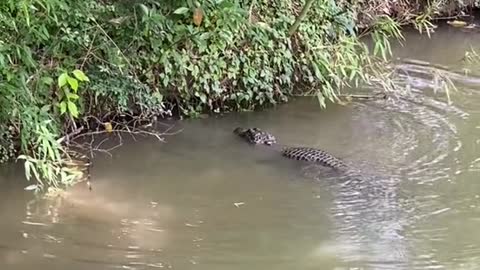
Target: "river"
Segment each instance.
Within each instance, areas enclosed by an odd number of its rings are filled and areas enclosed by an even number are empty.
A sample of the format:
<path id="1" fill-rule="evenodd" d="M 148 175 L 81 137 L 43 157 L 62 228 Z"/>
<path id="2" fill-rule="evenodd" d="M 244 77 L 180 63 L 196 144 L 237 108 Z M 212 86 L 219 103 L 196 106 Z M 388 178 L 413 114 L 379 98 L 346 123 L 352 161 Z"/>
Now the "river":
<path id="1" fill-rule="evenodd" d="M 480 34 L 443 26 L 430 38 L 407 30 L 404 46 L 394 45 L 396 80 L 400 88 L 409 92 L 384 100 L 353 102 L 346 105 L 332 105 L 321 111 L 315 99 L 301 98 L 273 109 L 252 113 L 239 113 L 205 119 L 187 120 L 175 123 L 175 129 L 183 129 L 179 134 L 166 137 L 166 144 L 152 139 L 126 140 L 123 146 L 112 151 L 112 156 L 100 154 L 94 159 L 92 192 L 83 185 L 74 187 L 64 200 L 36 200 L 25 190 L 22 171 L 14 166 L 2 168 L 0 178 L 0 265 L 1 270 L 52 269 L 197 269 L 201 270 L 232 269 L 480 269 L 480 183 L 478 179 L 480 168 L 480 75 L 474 64 L 469 66 L 462 61 L 465 52 L 480 42 Z M 272 132 L 280 143 L 290 145 L 306 145 L 324 149 L 355 166 L 367 177 L 361 181 L 343 180 L 321 168 L 282 158 L 278 153 L 246 144 L 231 132 L 238 126 L 255 126 Z M 435 87 L 441 81 L 432 74 L 448 74 L 458 89 L 449 91 L 451 102 L 449 106 L 445 93 Z M 467 66 L 471 69 L 468 75 L 463 72 Z"/>

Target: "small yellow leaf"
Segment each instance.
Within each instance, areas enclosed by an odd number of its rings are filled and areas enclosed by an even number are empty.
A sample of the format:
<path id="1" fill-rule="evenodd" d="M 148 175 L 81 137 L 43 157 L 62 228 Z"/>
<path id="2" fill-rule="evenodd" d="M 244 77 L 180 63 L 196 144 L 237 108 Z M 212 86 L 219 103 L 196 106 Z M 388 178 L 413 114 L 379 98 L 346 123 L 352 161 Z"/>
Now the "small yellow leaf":
<path id="1" fill-rule="evenodd" d="M 196 26 L 200 26 L 202 22 L 203 18 L 203 10 L 200 8 L 196 8 L 194 11 L 193 17 L 193 21 Z"/>
<path id="2" fill-rule="evenodd" d="M 106 129 L 107 133 L 111 133 L 113 129 L 111 124 L 110 122 L 106 122 L 105 124 L 104 122 L 105 131 Z"/>
<path id="3" fill-rule="evenodd" d="M 467 25 L 467 23 L 463 21 L 458 20 L 454 20 L 452 21 L 448 21 L 447 23 L 455 27 L 463 27 Z"/>

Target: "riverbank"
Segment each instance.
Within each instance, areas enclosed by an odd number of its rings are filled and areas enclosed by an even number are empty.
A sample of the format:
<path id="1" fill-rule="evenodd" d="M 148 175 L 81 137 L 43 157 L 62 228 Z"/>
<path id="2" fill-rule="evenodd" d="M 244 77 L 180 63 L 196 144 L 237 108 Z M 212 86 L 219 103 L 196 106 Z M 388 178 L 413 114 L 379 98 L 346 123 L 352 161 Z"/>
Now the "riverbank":
<path id="1" fill-rule="evenodd" d="M 75 181 L 64 162 L 70 155 L 66 152 L 75 136 L 87 133 L 130 133 L 133 126 L 136 132 L 161 138 L 161 134 L 143 129 L 152 120 L 173 115 L 179 117 L 196 117 L 203 113 L 214 113 L 259 109 L 287 101 L 294 95 L 314 95 L 323 107 L 327 101 L 335 102 L 342 88 L 378 81 L 386 81 L 382 68 L 390 53 L 390 40 L 401 37 L 399 24 L 412 21 L 421 31 L 430 27 L 429 21 L 443 11 L 436 6 L 403 6 L 402 12 L 392 5 L 387 7 L 380 1 L 360 5 L 327 1 L 299 1 L 285 0 L 267 3 L 252 0 L 239 3 L 228 1 L 206 1 L 202 3 L 180 2 L 165 4 L 120 1 L 115 3 L 95 1 L 40 1 L 27 5 L 11 0 L 0 4 L 0 20 L 2 24 L 0 66 L 2 73 L 0 84 L 0 151 L 3 161 L 19 158 L 24 159 L 27 177 L 37 179 L 38 187 L 70 185 Z M 358 37 L 371 34 L 375 48 L 372 56 Z M 457 7 L 463 10 L 471 6 L 458 3 Z"/>

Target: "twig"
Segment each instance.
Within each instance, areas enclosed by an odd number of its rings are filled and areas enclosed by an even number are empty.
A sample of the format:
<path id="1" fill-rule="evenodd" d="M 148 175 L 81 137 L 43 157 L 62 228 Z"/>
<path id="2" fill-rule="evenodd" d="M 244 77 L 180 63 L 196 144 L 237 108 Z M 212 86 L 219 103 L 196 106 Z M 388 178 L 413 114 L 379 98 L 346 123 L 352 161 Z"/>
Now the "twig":
<path id="1" fill-rule="evenodd" d="M 90 146 L 93 145 L 94 141 L 94 137 L 92 134 L 90 142 Z M 93 148 L 91 147 L 89 147 L 90 151 L 90 155 L 93 159 L 94 154 L 93 156 Z"/>
<path id="2" fill-rule="evenodd" d="M 159 136 L 164 134 L 163 133 L 159 134 L 158 133 L 141 130 L 136 131 L 134 130 L 117 130 L 109 131 L 105 130 L 101 130 L 99 131 L 94 131 L 80 134 L 72 138 L 73 139 L 78 139 L 86 136 L 95 135 L 105 134 L 114 133 L 125 133 L 133 135 L 143 135 L 156 137 L 159 141 L 164 142 L 164 139 Z"/>
<path id="3" fill-rule="evenodd" d="M 128 126 L 127 124 L 126 128 L 132 138 L 135 142 L 137 141 L 135 137 L 136 136 L 132 136 L 134 135 L 132 134 L 129 127 Z"/>
<path id="4" fill-rule="evenodd" d="M 83 131 L 84 127 L 83 126 L 77 129 L 75 129 L 70 133 L 58 139 L 57 140 L 58 143 L 62 143 L 65 140 L 69 141 L 69 139 Z"/>
<path id="5" fill-rule="evenodd" d="M 108 137 L 106 138 L 105 138 L 98 144 L 97 145 L 95 148 L 95 149 L 99 149 L 99 148 L 103 143 L 109 139 Z"/>
<path id="6" fill-rule="evenodd" d="M 88 58 L 91 53 L 93 46 L 93 44 L 95 40 L 97 35 L 95 34 L 91 42 L 86 54 L 82 63 L 80 67 L 82 70 Z"/>
<path id="7" fill-rule="evenodd" d="M 303 8 L 301 12 L 296 19 L 294 23 L 290 28 L 288 33 L 290 37 L 291 36 L 296 32 L 301 22 L 306 16 L 307 12 L 309 11 L 312 4 L 313 4 L 314 0 L 307 0 L 305 3 Z"/>
<path id="8" fill-rule="evenodd" d="M 376 98 L 383 99 L 387 98 L 387 95 L 384 93 L 377 93 L 379 94 L 368 95 L 370 94 L 365 94 L 347 95 L 339 95 L 339 97 L 349 98 L 358 99 L 374 99 Z"/>
<path id="9" fill-rule="evenodd" d="M 116 43 L 108 34 L 98 23 L 96 20 L 93 20 L 96 25 L 103 34 L 107 37 L 117 49 L 121 55 L 122 55 L 124 59 L 128 64 L 131 67 L 133 67 L 129 60 L 123 52 L 118 46 Z"/>
<path id="10" fill-rule="evenodd" d="M 91 147 L 92 151 L 94 151 L 101 152 L 107 154 L 111 157 L 112 157 L 112 154 L 110 152 L 115 149 L 122 146 L 123 144 L 123 140 L 120 134 L 117 134 L 117 136 L 119 139 L 119 143 L 112 147 L 107 149 L 103 149 L 99 147 L 104 143 L 104 142 L 108 140 L 108 138 L 106 138 L 99 143 L 96 147 L 92 148 Z"/>

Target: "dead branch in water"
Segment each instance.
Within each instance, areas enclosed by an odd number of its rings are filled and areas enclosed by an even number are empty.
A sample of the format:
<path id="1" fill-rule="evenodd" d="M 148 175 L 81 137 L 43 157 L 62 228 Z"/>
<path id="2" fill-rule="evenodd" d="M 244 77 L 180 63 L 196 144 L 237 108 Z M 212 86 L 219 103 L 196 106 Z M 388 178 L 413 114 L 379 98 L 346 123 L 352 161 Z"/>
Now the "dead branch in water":
<path id="1" fill-rule="evenodd" d="M 183 130 L 181 129 L 171 132 L 174 126 L 163 123 L 157 123 L 166 127 L 163 131 L 155 130 L 147 130 L 153 126 L 151 122 L 145 125 L 138 127 L 138 125 L 130 125 L 120 122 L 116 122 L 112 121 L 108 122 L 102 122 L 98 119 L 94 118 L 100 124 L 95 131 L 89 127 L 81 126 L 75 129 L 57 141 L 62 142 L 69 148 L 75 148 L 74 154 L 87 153 L 82 155 L 83 157 L 78 160 L 86 168 L 86 177 L 88 188 L 92 191 L 90 171 L 91 162 L 89 158 L 93 158 L 95 152 L 106 154 L 112 157 L 111 151 L 123 146 L 124 136 L 131 136 L 134 141 L 136 141 L 138 136 L 145 137 L 152 137 L 161 142 L 165 142 L 164 136 L 177 134 Z M 111 142 L 115 137 L 118 141 L 111 145 L 106 146 L 107 142 Z M 84 130 L 92 130 L 87 132 L 81 133 Z M 90 137 L 90 140 L 84 140 L 89 137 Z M 102 130 L 98 129 L 102 126 Z M 97 142 L 99 138 L 101 140 Z"/>
<path id="2" fill-rule="evenodd" d="M 349 100 L 356 99 L 368 100 L 381 99 L 385 99 L 387 98 L 387 94 L 385 93 L 378 93 L 376 94 L 355 94 L 339 95 L 340 98 L 351 99 Z"/>
<path id="3" fill-rule="evenodd" d="M 171 132 L 175 125 L 166 123 L 158 122 L 155 116 L 145 115 L 141 114 L 139 115 L 110 113 L 105 115 L 100 119 L 94 116 L 89 116 L 85 118 L 81 122 L 76 125 L 71 126 L 73 130 L 61 138 L 56 141 L 63 143 L 69 148 L 75 148 L 79 152 L 87 153 L 92 159 L 95 152 L 103 153 L 112 156 L 111 152 L 123 145 L 124 136 L 129 136 L 136 142 L 138 137 L 152 137 L 161 142 L 165 142 L 164 136 L 174 135 L 182 131 L 181 129 Z M 113 145 L 111 144 L 112 140 L 116 141 Z"/>
<path id="4" fill-rule="evenodd" d="M 70 134 L 77 134 L 70 137 L 70 145 L 77 147 L 81 150 L 89 152 L 92 158 L 95 152 L 100 152 L 111 156 L 111 151 L 123 145 L 123 136 L 128 135 L 136 142 L 138 136 L 145 137 L 152 137 L 160 142 L 165 143 L 164 136 L 174 135 L 179 133 L 183 130 L 181 129 L 171 132 L 171 131 L 175 125 L 167 125 L 166 129 L 162 131 L 150 130 L 143 128 L 129 126 L 113 122 L 116 128 L 99 130 L 81 133 L 77 132 L 73 132 Z M 104 147 L 105 143 L 116 137 L 119 142 L 112 146 Z M 108 137 L 104 137 L 97 143 L 95 139 L 102 135 L 108 135 Z M 90 140 L 86 142 L 80 143 L 78 141 L 90 136 Z M 151 126 L 150 123 L 147 128 Z"/>

